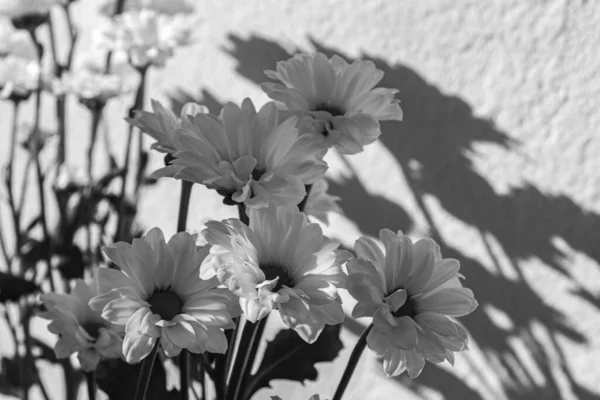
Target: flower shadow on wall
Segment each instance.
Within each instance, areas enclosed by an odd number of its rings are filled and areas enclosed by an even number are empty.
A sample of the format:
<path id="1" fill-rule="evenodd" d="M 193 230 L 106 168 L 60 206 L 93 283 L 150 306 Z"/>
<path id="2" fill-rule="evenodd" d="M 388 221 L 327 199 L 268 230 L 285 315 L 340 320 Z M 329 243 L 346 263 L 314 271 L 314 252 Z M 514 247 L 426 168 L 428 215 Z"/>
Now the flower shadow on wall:
<path id="1" fill-rule="evenodd" d="M 579 385 L 567 365 L 566 357 L 558 343 L 558 337 L 583 345 L 589 342 L 585 335 L 573 329 L 567 316 L 549 305 L 538 295 L 524 278 L 521 262 L 535 257 L 570 279 L 569 265 L 561 261 L 563 254 L 552 239 L 559 237 L 572 248 L 600 262 L 600 252 L 592 233 L 600 230 L 600 216 L 584 210 L 568 197 L 546 195 L 530 183 L 499 196 L 487 181 L 475 171 L 467 153 L 475 151 L 472 146 L 474 142 L 483 142 L 511 149 L 514 145 L 506 134 L 497 130 L 491 122 L 474 116 L 468 104 L 456 97 L 445 95 L 412 70 L 402 65 L 390 65 L 384 60 L 365 54 L 363 58 L 372 60 L 385 74 L 380 86 L 399 89 L 405 117 L 402 123 L 383 123 L 381 141 L 395 157 L 405 174 L 414 196 L 429 223 L 435 240 L 440 244 L 445 255 L 459 259 L 470 286 L 478 296 L 482 311 L 474 313 L 462 320 L 488 359 L 499 361 L 488 365 L 490 370 L 497 371 L 503 384 L 503 395 L 511 399 L 561 399 L 565 383 L 579 400 L 596 398 L 595 394 Z M 340 184 L 330 182 L 332 195 L 343 195 L 341 206 L 345 215 L 356 223 L 363 233 L 376 236 L 378 229 L 385 226 L 410 232 L 412 222 L 407 212 L 399 206 L 385 200 L 381 207 L 369 207 L 368 219 L 362 205 L 383 200 L 367 193 L 357 179 Z M 425 194 L 435 197 L 446 211 L 466 223 L 478 229 L 495 265 L 487 267 L 446 244 L 431 217 L 423 198 Z M 276 42 L 256 36 L 245 39 L 230 34 L 230 44 L 225 50 L 238 62 L 237 73 L 257 84 L 268 81 L 262 72 L 292 55 Z M 482 395 L 444 369 L 431 364 L 416 381 L 411 381 L 403 375 L 396 379 L 416 392 L 425 387 L 443 393 L 449 398 L 480 399 Z M 503 276 L 490 244 L 490 236 L 496 240 L 519 276 L 518 280 Z M 496 326 L 486 311 L 487 306 L 500 310 L 512 320 L 509 328 Z M 350 61 L 346 55 L 312 40 L 313 49 L 329 56 L 337 54 Z M 514 348 L 515 339 L 524 345 L 534 363 L 533 369 Z M 600 302 L 591 293 L 582 290 L 573 293 L 598 307 Z M 486 393 L 495 392 L 481 375 L 478 382 Z M 358 334 L 361 328 L 356 322 L 349 320 L 345 327 Z M 418 175 L 410 172 L 415 160 L 420 166 Z M 543 374 L 545 382 L 541 385 L 535 375 Z M 390 224 L 390 214 L 396 219 Z"/>

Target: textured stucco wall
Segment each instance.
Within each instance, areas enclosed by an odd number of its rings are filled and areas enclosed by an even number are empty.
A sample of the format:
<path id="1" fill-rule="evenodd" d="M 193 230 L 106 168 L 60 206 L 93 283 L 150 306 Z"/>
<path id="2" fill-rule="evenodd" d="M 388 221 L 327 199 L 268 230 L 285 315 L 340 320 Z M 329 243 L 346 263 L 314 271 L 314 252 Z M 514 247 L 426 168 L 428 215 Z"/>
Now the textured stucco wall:
<path id="1" fill-rule="evenodd" d="M 327 232 L 349 245 L 361 234 L 376 236 L 379 228 L 401 229 L 414 237 L 433 236 L 442 243 L 444 254 L 461 260 L 467 286 L 474 289 L 481 308 L 463 320 L 473 337 L 470 353 L 458 355 L 455 367 L 427 365 L 420 379 L 385 380 L 373 355 L 364 356 L 346 398 L 547 399 L 590 399 L 600 397 L 600 268 L 600 140 L 596 129 L 600 126 L 600 59 L 597 49 L 600 38 L 600 2 L 580 0 L 416 1 L 341 1 L 328 0 L 198 1 L 200 13 L 194 46 L 181 50 L 164 70 L 152 71 L 150 95 L 164 100 L 169 92 L 202 97 L 214 111 L 223 101 L 238 101 L 247 96 L 260 103 L 268 100 L 256 84 L 264 80 L 262 71 L 297 50 L 317 50 L 351 59 L 361 57 L 372 59 L 386 72 L 382 85 L 398 88 L 406 121 L 384 124 L 382 140 L 368 147 L 364 153 L 344 159 L 331 154 L 332 192 L 341 196 L 345 217 L 335 217 Z M 320 365 L 321 381 L 304 386 L 275 383 L 275 388 L 289 399 L 305 399 L 312 393 L 332 394 L 360 327 L 350 322 L 342 337 L 347 346 L 336 365 Z M 145 226 L 157 225 L 173 234 L 179 184 L 166 180 L 145 194 L 141 213 Z M 196 187 L 192 207 L 192 227 L 198 230 L 206 219 L 233 215 L 212 192 Z M 114 104 L 115 117 L 107 124 L 115 144 L 122 142 L 126 131 Z M 80 1 L 75 21 L 93 23 L 93 1 Z M 68 146 L 71 154 L 86 145 L 81 137 L 73 133 Z M 86 120 L 72 120 L 72 132 L 86 129 Z M 0 118 L 0 129 L 6 129 L 8 122 Z M 157 167 L 162 161 L 158 156 L 151 161 Z M 52 127 L 51 112 L 44 121 Z M 0 106 L 0 115 L 6 115 L 7 107 Z M 83 164 L 83 153 L 74 157 Z M 264 391 L 256 398 L 268 398 Z"/>

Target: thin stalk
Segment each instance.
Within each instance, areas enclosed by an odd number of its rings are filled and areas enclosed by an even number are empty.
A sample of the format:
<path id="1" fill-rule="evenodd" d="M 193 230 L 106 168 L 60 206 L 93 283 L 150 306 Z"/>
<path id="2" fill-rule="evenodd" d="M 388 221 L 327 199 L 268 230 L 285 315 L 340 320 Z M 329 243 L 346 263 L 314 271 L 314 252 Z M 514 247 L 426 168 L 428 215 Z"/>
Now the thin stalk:
<path id="1" fill-rule="evenodd" d="M 31 158 L 32 157 L 29 157 L 26 164 L 20 191 L 19 200 L 18 210 L 22 210 L 23 209 L 26 196 L 25 195 L 26 191 L 29 186 L 28 184 L 29 178 L 29 171 L 31 166 L 33 162 Z"/>
<path id="2" fill-rule="evenodd" d="M 89 372 L 85 373 L 85 376 L 87 385 L 88 399 L 91 400 L 96 400 L 96 391 L 97 393 L 96 384 L 96 371 L 91 371 L 93 372 Z"/>
<path id="3" fill-rule="evenodd" d="M 238 352 L 242 351 L 243 353 L 237 355 L 243 357 L 240 364 L 237 359 L 234 368 L 230 382 L 233 386 L 233 391 L 228 390 L 227 395 L 229 400 L 242 400 L 242 390 L 247 377 L 251 372 L 257 352 L 258 348 L 267 320 L 268 316 L 254 323 L 248 322 L 245 324 Z"/>
<path id="4" fill-rule="evenodd" d="M 201 398 L 202 400 L 206 400 L 206 384 L 204 368 L 202 364 L 198 364 L 199 370 L 199 380 L 201 387 Z"/>
<path id="5" fill-rule="evenodd" d="M 188 213 L 192 187 L 193 183 L 182 180 L 181 183 L 181 191 L 179 211 L 177 226 L 177 231 L 181 232 L 185 231 L 186 227 Z M 179 362 L 180 372 L 180 388 L 181 400 L 189 400 L 190 372 L 190 356 L 188 351 L 184 349 L 180 354 Z"/>
<path id="6" fill-rule="evenodd" d="M 93 162 L 94 150 L 96 142 L 97 136 L 98 131 L 102 117 L 102 108 L 91 110 L 92 118 L 90 134 L 90 142 L 87 153 L 88 163 L 88 167 L 87 172 L 89 181 L 91 182 L 93 175 Z"/>
<path id="7" fill-rule="evenodd" d="M 367 342 L 367 337 L 373 326 L 371 323 L 365 330 L 358 340 L 352 352 L 345 370 L 339 383 L 336 391 L 334 396 L 332 400 L 341 400 L 342 397 L 351 378 L 361 356 L 366 346 Z"/>
<path id="8" fill-rule="evenodd" d="M 224 354 L 218 354 L 215 362 L 216 380 L 214 381 L 218 399 L 223 399 L 227 388 L 227 380 L 234 356 L 236 336 L 239 331 L 240 321 L 240 317 L 235 317 L 233 321 L 235 325 L 234 329 L 225 330 L 225 335 L 228 343 L 227 352 Z"/>
<path id="9" fill-rule="evenodd" d="M 52 292 L 55 292 L 56 290 L 52 274 L 51 251 L 51 240 L 48 229 L 47 222 L 45 207 L 46 201 L 45 203 L 44 182 L 44 178 L 42 172 L 38 153 L 35 156 L 35 163 L 37 179 L 38 192 L 39 196 L 41 220 L 42 229 L 44 238 L 48 246 L 48 250 L 46 255 L 47 269 L 47 278 L 48 276 Z"/>
<path id="10" fill-rule="evenodd" d="M 40 209 L 41 222 L 44 239 L 48 245 L 48 249 L 45 255 L 47 266 L 47 276 L 49 279 L 52 293 L 56 291 L 56 289 L 52 274 L 52 268 L 51 257 L 52 253 L 51 246 L 51 240 L 48 228 L 46 214 L 46 206 L 44 187 L 44 177 L 42 172 L 39 154 L 41 148 L 34 148 L 34 160 L 36 172 Z M 39 126 L 41 110 L 41 82 L 42 76 L 40 73 L 38 80 L 38 87 L 36 93 L 36 101 L 33 131 L 35 135 L 39 135 Z M 37 50 L 38 64 L 41 70 L 43 46 L 37 41 L 35 30 L 30 30 L 29 32 L 36 46 Z"/>
<path id="11" fill-rule="evenodd" d="M 124 6 L 125 0 L 118 0 L 116 4 L 113 16 L 114 17 L 122 13 L 124 9 Z M 105 63 L 105 69 L 104 73 L 107 74 L 109 73 L 112 57 L 112 52 L 108 51 Z"/>
<path id="12" fill-rule="evenodd" d="M 261 323 L 257 328 L 253 337 L 250 348 L 247 353 L 248 360 L 246 368 L 247 369 L 242 377 L 242 381 L 240 387 L 243 390 L 247 388 L 249 379 L 251 374 L 252 368 L 254 364 L 260 343 L 261 338 L 265 328 L 268 316 L 259 321 Z M 242 397 L 237 397 L 241 400 L 247 398 L 244 396 L 240 396 Z"/>
<path id="13" fill-rule="evenodd" d="M 123 231 L 124 227 L 123 225 L 125 200 L 126 196 L 127 178 L 129 170 L 130 157 L 133 134 L 133 126 L 130 123 L 126 147 L 125 158 L 122 173 L 122 183 L 120 195 L 119 208 L 117 227 L 117 239 L 121 239 L 124 233 Z M 145 92 L 145 86 L 147 71 L 147 67 L 139 69 L 140 75 L 140 82 L 136 94 L 134 105 L 130 108 L 129 114 L 130 118 L 135 110 L 143 108 Z"/>
<path id="14" fill-rule="evenodd" d="M 72 63 L 75 47 L 78 37 L 78 33 L 73 23 L 70 11 L 71 2 L 67 2 L 67 3 L 63 5 L 63 10 L 64 10 L 70 36 L 70 46 L 66 65 L 65 66 L 65 70 L 70 70 Z"/>
<path id="15" fill-rule="evenodd" d="M 65 162 L 66 158 L 66 102 L 64 94 L 58 94 L 56 97 L 56 114 L 58 129 L 58 133 L 59 139 L 57 153 L 57 164 L 60 166 Z M 60 78 L 63 71 L 63 66 L 59 63 L 57 46 L 52 18 L 51 15 L 48 19 L 48 27 L 50 38 L 50 44 L 53 61 L 53 74 L 56 78 Z"/>
<path id="16" fill-rule="evenodd" d="M 13 221 L 15 236 L 15 250 L 14 254 L 19 254 L 21 242 L 20 221 L 20 209 L 22 208 L 16 206 L 16 203 L 13 190 L 13 169 L 15 162 L 14 158 L 17 139 L 19 106 L 19 102 L 13 102 L 13 117 L 11 133 L 11 138 L 9 158 L 9 163 L 7 169 L 6 183 L 8 195 L 8 200 L 11 211 L 11 214 Z"/>
<path id="17" fill-rule="evenodd" d="M 7 269 L 7 273 L 11 273 L 11 268 L 12 264 L 11 259 L 6 248 L 6 244 L 4 239 L 4 235 L 2 230 L 2 226 L 0 226 L 0 250 L 2 253 Z"/>
<path id="18" fill-rule="evenodd" d="M 150 353 L 142 362 L 140 373 L 137 383 L 134 400 L 145 400 L 153 367 L 155 362 L 160 341 L 161 340 L 157 339 L 155 345 Z"/>
<path id="19" fill-rule="evenodd" d="M 177 232 L 182 232 L 186 230 L 186 226 L 190 200 L 193 183 L 188 181 L 182 180 L 180 202 L 178 219 L 177 226 Z"/>
<path id="20" fill-rule="evenodd" d="M 190 374 L 190 356 L 187 350 L 183 349 L 180 354 L 179 358 L 180 376 L 180 400 L 189 400 Z"/>

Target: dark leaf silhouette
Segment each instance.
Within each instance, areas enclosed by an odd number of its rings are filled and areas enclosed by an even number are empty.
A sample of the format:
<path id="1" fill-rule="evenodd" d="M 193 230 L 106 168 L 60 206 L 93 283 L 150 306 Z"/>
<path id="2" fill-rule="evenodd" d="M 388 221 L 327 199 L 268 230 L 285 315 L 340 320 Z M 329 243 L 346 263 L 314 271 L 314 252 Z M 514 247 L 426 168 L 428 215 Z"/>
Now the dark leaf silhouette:
<path id="1" fill-rule="evenodd" d="M 134 398 L 138 378 L 140 370 L 141 364 L 131 365 L 120 359 L 108 359 L 100 362 L 97 371 L 97 386 L 109 396 L 110 400 L 130 400 Z M 179 391 L 167 391 L 166 386 L 166 375 L 164 367 L 161 361 L 156 359 L 152 372 L 146 398 L 148 400 L 172 400 L 179 398 Z"/>
<path id="2" fill-rule="evenodd" d="M 73 279 L 82 278 L 85 266 L 82 252 L 76 245 L 68 244 L 59 246 L 55 250 L 55 254 L 60 257 L 60 261 L 57 267 L 63 277 L 67 279 Z"/>
<path id="3" fill-rule="evenodd" d="M 49 242 L 45 240 L 41 241 L 33 238 L 26 238 L 21 246 L 21 261 L 25 270 L 35 267 L 38 261 L 42 260 L 46 258 L 50 250 L 49 246 Z"/>
<path id="4" fill-rule="evenodd" d="M 0 394 L 15 396 L 21 398 L 24 388 L 30 388 L 35 383 L 35 379 L 37 372 L 31 363 L 27 363 L 27 367 L 23 358 L 19 357 L 15 357 L 13 358 L 2 358 L 1 362 L 0 387 Z"/>
<path id="5" fill-rule="evenodd" d="M 14 276 L 0 271 L 0 302 L 13 301 L 17 301 L 23 296 L 34 293 L 40 290 L 39 286 L 33 282 L 20 277 Z"/>
<path id="6" fill-rule="evenodd" d="M 270 387 L 270 382 L 277 379 L 301 382 L 308 380 L 317 380 L 318 372 L 315 367 L 316 363 L 333 361 L 338 355 L 343 346 L 339 336 L 341 325 L 326 326 L 317 340 L 312 344 L 308 344 L 293 330 L 281 330 L 272 341 L 268 343 L 263 359 L 256 374 L 252 375 L 244 396 L 246 400 L 250 399 L 254 393 L 263 388 Z"/>

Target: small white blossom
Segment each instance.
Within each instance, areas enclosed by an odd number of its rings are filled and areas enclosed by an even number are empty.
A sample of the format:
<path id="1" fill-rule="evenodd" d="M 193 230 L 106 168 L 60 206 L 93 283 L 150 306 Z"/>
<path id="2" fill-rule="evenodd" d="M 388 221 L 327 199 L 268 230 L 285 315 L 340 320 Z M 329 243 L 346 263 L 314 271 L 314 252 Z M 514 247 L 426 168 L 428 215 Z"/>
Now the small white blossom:
<path id="1" fill-rule="evenodd" d="M 191 22 L 186 16 L 172 16 L 161 14 L 153 10 L 143 9 L 138 11 L 128 11 L 118 16 L 106 27 L 99 32 L 98 38 L 100 45 L 108 50 L 118 52 L 127 56 L 133 66 L 137 68 L 144 68 L 151 65 L 158 67 L 164 66 L 168 58 L 172 56 L 177 47 L 188 44 L 191 32 Z"/>

